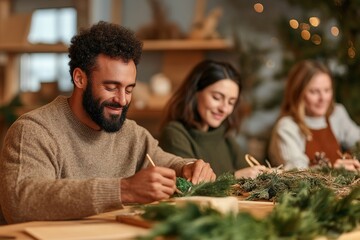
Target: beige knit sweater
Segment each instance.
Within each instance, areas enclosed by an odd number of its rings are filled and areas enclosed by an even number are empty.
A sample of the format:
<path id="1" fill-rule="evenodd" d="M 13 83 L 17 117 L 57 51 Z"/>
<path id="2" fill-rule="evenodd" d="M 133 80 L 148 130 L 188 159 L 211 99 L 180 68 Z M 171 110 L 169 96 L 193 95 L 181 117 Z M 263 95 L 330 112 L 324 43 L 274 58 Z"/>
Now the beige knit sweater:
<path id="1" fill-rule="evenodd" d="M 158 142 L 144 129 L 131 120 L 126 120 L 121 130 L 116 133 L 107 133 L 103 131 L 95 131 L 82 124 L 71 111 L 66 97 L 60 96 L 49 104 L 22 116 L 10 127 L 6 136 L 0 160 L 0 218 L 5 219 L 7 223 L 11 223 L 38 220 L 54 220 L 77 219 L 122 207 L 120 187 L 120 179 L 132 175 L 142 168 L 147 166 L 145 159 L 146 153 L 150 154 L 157 165 L 174 168 L 179 176 L 182 167 L 185 163 L 195 159 L 184 159 L 164 152 L 158 146 Z"/>

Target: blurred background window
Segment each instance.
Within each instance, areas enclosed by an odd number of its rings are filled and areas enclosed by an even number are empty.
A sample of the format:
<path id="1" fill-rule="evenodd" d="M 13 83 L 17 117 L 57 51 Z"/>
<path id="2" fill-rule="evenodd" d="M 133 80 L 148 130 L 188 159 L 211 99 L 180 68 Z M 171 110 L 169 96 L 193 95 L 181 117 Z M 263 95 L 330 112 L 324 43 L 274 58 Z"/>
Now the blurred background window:
<path id="1" fill-rule="evenodd" d="M 33 53 L 29 54 L 22 54 L 20 61 L 20 91 L 25 92 L 35 92 L 40 90 L 41 82 L 58 82 L 59 91 L 64 92 L 68 92 L 72 90 L 72 84 L 70 80 L 68 69 L 68 58 L 67 53 Z M 34 11 L 32 18 L 31 26 L 28 41 L 33 44 L 59 44 L 57 43 L 69 44 L 72 36 L 76 34 L 77 20 L 77 14 L 75 8 L 54 8 L 52 9 L 39 9 Z"/>

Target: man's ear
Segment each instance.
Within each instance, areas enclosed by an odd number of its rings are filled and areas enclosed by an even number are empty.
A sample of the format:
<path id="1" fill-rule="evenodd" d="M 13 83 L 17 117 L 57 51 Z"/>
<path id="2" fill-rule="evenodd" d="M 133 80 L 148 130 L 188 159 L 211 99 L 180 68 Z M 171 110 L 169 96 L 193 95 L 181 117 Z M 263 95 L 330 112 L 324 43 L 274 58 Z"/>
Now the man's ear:
<path id="1" fill-rule="evenodd" d="M 87 81 L 87 77 L 84 71 L 83 71 L 79 68 L 75 68 L 73 72 L 73 77 L 74 83 L 77 88 L 86 88 Z"/>

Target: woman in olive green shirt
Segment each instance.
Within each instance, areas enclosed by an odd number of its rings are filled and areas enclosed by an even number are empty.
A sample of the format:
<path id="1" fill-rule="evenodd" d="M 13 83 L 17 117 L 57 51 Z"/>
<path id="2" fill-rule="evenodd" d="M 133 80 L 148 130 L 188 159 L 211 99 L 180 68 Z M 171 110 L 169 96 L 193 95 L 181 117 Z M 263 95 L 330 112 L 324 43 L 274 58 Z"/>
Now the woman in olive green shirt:
<path id="1" fill-rule="evenodd" d="M 210 163 L 217 176 L 226 172 L 233 172 L 236 178 L 245 177 L 256 177 L 261 171 L 265 170 L 265 166 L 248 167 L 244 159 L 244 155 L 241 150 L 234 137 L 234 134 L 240 125 L 239 108 L 241 85 L 241 80 L 237 71 L 228 63 L 209 60 L 205 60 L 197 65 L 195 67 L 169 101 L 167 105 L 167 110 L 159 139 L 160 145 L 165 151 L 184 157 L 200 158 Z"/>

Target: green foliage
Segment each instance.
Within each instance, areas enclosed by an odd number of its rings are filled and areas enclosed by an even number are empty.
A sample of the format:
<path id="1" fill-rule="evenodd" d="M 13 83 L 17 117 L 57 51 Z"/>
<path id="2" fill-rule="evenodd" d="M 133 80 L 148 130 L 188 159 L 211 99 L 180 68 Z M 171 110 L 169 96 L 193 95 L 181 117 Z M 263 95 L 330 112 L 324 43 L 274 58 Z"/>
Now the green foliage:
<path id="1" fill-rule="evenodd" d="M 186 193 L 192 188 L 193 184 L 185 179 L 186 178 L 178 177 L 176 179 L 176 183 L 177 189 L 181 191 L 182 193 Z"/>
<path id="2" fill-rule="evenodd" d="M 295 170 L 291 171 L 287 171 L 281 174 L 273 173 L 264 173 L 253 179 L 239 179 L 237 185 L 234 190 L 234 194 L 237 195 L 250 194 L 247 198 L 249 200 L 272 200 L 277 201 L 280 196 L 285 193 L 288 192 L 294 195 L 299 193 L 300 189 L 305 187 L 315 192 L 319 189 L 326 187 L 333 189 L 338 195 L 346 194 L 353 185 L 359 185 L 360 173 L 358 172 L 347 171 L 346 169 L 336 169 L 328 167 L 322 167 L 301 171 Z"/>
<path id="3" fill-rule="evenodd" d="M 357 200 L 360 196 L 360 187 L 356 188 L 343 198 L 337 198 L 335 193 L 331 190 L 323 187 L 314 193 L 309 186 L 303 186 L 296 195 L 289 193 L 284 194 L 270 215 L 260 221 L 247 213 L 241 212 L 235 216 L 231 214 L 227 215 L 221 214 L 213 209 L 200 207 L 195 204 L 190 202 L 186 205 L 181 207 L 175 205 L 165 204 L 154 205 L 146 209 L 144 216 L 151 216 L 151 220 L 162 221 L 156 225 L 148 236 L 140 237 L 141 240 L 156 239 L 160 236 L 186 240 L 191 239 L 216 239 L 220 240 L 239 239 L 313 239 L 320 235 L 330 237 L 335 237 L 344 232 L 350 231 L 358 226 L 360 222 L 360 202 Z"/>
<path id="4" fill-rule="evenodd" d="M 318 235 L 326 235 L 337 236 L 341 233 L 350 231 L 355 228 L 360 222 L 360 211 L 359 213 L 360 203 L 358 200 L 360 197 L 360 189 L 359 187 L 352 190 L 348 195 L 343 198 L 338 199 L 336 195 L 332 190 L 325 188 L 321 188 L 315 191 L 307 187 L 301 189 L 298 195 L 289 194 L 284 194 L 281 198 L 278 205 L 270 215 L 269 220 L 274 223 L 275 231 L 280 235 L 290 235 L 295 233 L 302 239 L 310 239 Z"/>
<path id="5" fill-rule="evenodd" d="M 359 172 L 349 171 L 344 168 L 337 168 L 324 167 L 320 168 L 317 168 L 312 170 L 312 172 L 317 172 L 332 179 L 333 183 L 339 185 L 340 187 L 343 186 L 349 186 L 356 182 L 360 178 L 360 174 Z"/>
<path id="6" fill-rule="evenodd" d="M 170 205 L 165 203 L 161 203 L 157 205 L 145 205 L 142 209 L 144 210 L 144 214 L 141 216 L 145 219 L 149 220 L 153 220 L 162 221 L 167 219 L 170 215 L 174 215 L 179 213 L 179 209 L 176 208 L 172 205 Z"/>
<path id="7" fill-rule="evenodd" d="M 217 239 L 221 240 L 236 239 L 310 239 L 325 235 L 332 238 L 338 237 L 341 233 L 350 231 L 360 225 L 360 187 L 359 182 L 360 174 L 342 169 L 335 169 L 327 167 L 323 167 L 300 171 L 296 170 L 279 173 L 265 173 L 254 179 L 235 179 L 233 175 L 229 173 L 219 176 L 217 181 L 193 185 L 184 179 L 178 179 L 177 187 L 185 192 L 184 196 L 208 196 L 219 197 L 233 195 L 239 195 L 250 192 L 249 199 L 261 199 L 274 200 L 278 202 L 272 212 L 266 218 L 259 220 L 246 213 L 242 212 L 235 216 L 231 214 L 227 215 L 221 214 L 217 211 L 208 207 L 199 207 L 194 203 L 189 203 L 182 207 L 166 203 L 161 203 L 157 205 L 148 205 L 143 208 L 144 212 L 143 218 L 158 222 L 149 235 L 139 238 L 143 240 L 155 239 L 159 236 L 181 239 Z"/>
<path id="8" fill-rule="evenodd" d="M 219 176 L 214 182 L 199 183 L 201 184 L 194 185 L 182 178 L 177 178 L 177 187 L 183 194 L 174 193 L 174 197 L 191 196 L 211 196 L 213 197 L 236 196 L 248 194 L 247 200 L 264 200 L 277 201 L 280 196 L 286 192 L 297 194 L 303 187 L 307 187 L 316 191 L 321 188 L 326 187 L 333 189 L 335 193 L 341 195 L 348 192 L 350 187 L 359 185 L 360 173 L 358 172 L 349 171 L 343 168 L 333 168 L 324 166 L 320 168 L 315 168 L 299 171 L 298 170 L 286 171 L 280 174 L 276 172 L 263 173 L 254 179 L 247 178 L 235 179 L 234 174 L 228 173 Z"/>
<path id="9" fill-rule="evenodd" d="M 201 208 L 193 203 L 189 203 L 183 207 L 178 207 L 168 204 L 168 208 L 176 209 L 177 215 L 171 215 L 169 214 L 167 219 L 159 224 L 157 224 L 148 236 L 138 238 L 142 240 L 154 239 L 158 236 L 175 237 L 180 240 L 197 239 L 195 240 L 206 239 L 263 239 L 267 233 L 265 224 L 246 213 L 241 213 L 234 217 L 232 214 L 227 215 L 223 215 L 216 211 L 210 208 Z M 155 206 L 148 211 L 158 211 Z M 155 217 L 153 220 L 158 220 Z"/>
<path id="10" fill-rule="evenodd" d="M 169 204 L 163 203 L 164 204 L 155 205 L 145 209 L 144 218 L 149 220 L 158 221 L 162 220 L 166 224 L 159 224 L 155 226 L 151 234 L 146 237 L 140 239 L 153 239 L 157 236 L 178 236 L 178 239 L 201 239 L 204 234 L 208 234 L 209 230 L 216 226 L 217 223 L 222 220 L 220 213 L 210 208 L 200 208 L 193 203 L 188 203 L 185 207 L 181 208 Z M 191 237 L 196 236 L 196 238 Z"/>
<path id="11" fill-rule="evenodd" d="M 18 117 L 15 111 L 16 109 L 16 107 L 20 107 L 24 105 L 23 104 L 21 100 L 19 95 L 18 95 L 14 97 L 8 105 L 0 106 L 0 115 L 2 115 L 4 117 L 6 125 L 9 126 L 15 121 Z"/>
<path id="12" fill-rule="evenodd" d="M 206 196 L 221 197 L 228 196 L 231 194 L 232 190 L 232 185 L 236 183 L 236 180 L 233 174 L 229 173 L 225 173 L 217 178 L 214 182 L 209 182 L 201 183 L 192 187 L 190 191 L 185 194 L 185 196 Z"/>
<path id="13" fill-rule="evenodd" d="M 249 200 L 278 200 L 276 198 L 285 192 L 297 192 L 304 186 L 317 187 L 322 186 L 321 181 L 315 177 L 311 177 L 305 178 L 296 174 L 292 174 L 292 171 L 287 174 L 265 173 L 261 175 L 254 179 L 240 179 L 239 182 L 240 192 L 251 193 L 247 198 Z"/>

